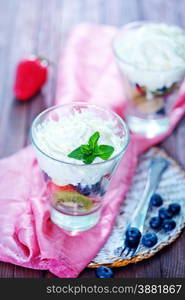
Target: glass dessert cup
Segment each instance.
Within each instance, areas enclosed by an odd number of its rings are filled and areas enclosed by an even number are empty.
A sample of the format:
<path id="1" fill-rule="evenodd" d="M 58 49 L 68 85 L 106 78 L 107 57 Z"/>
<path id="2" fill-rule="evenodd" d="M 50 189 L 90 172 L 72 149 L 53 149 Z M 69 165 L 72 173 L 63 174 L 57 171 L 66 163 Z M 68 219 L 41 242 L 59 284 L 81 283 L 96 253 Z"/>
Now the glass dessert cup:
<path id="1" fill-rule="evenodd" d="M 136 64 L 128 63 L 124 55 L 125 54 L 120 55 L 120 48 L 124 35 L 128 34 L 131 32 L 140 28 L 144 25 L 150 24 L 150 22 L 133 22 L 123 27 L 113 40 L 113 49 L 116 59 L 123 81 L 127 101 L 125 114 L 129 127 L 132 131 L 150 138 L 157 136 L 164 133 L 169 129 L 170 121 L 170 114 L 173 107 L 178 96 L 180 86 L 185 76 L 185 64 L 181 67 L 157 70 L 142 68 Z"/>
<path id="2" fill-rule="evenodd" d="M 39 114 L 33 122 L 31 132 L 33 145 L 36 151 L 37 160 L 42 171 L 47 185 L 47 192 L 51 210 L 51 220 L 61 228 L 69 233 L 73 235 L 79 232 L 87 230 L 96 225 L 100 218 L 103 199 L 115 171 L 122 157 L 125 152 L 129 142 L 129 133 L 126 123 L 116 114 L 109 110 L 85 103 L 74 102 L 74 103 L 59 106 L 55 106 L 48 109 Z M 48 120 L 52 120 L 56 121 L 62 117 L 72 115 L 77 112 L 80 114 L 81 110 L 86 110 L 91 112 L 102 119 L 102 123 L 105 120 L 110 120 L 114 121 L 117 135 L 123 138 L 123 143 L 119 153 L 113 155 L 108 160 L 89 164 L 85 164 L 79 161 L 75 162 L 64 161 L 57 159 L 46 152 L 38 142 L 37 133 L 41 125 Z"/>

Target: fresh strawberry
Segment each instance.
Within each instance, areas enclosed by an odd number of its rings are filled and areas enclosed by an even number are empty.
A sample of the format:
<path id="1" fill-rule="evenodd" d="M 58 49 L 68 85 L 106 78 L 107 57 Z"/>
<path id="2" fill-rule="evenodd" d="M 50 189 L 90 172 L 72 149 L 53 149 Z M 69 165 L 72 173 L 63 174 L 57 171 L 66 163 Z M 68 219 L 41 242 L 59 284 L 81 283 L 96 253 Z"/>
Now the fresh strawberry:
<path id="1" fill-rule="evenodd" d="M 23 101 L 27 100 L 36 94 L 42 87 L 45 83 L 47 79 L 48 75 L 48 62 L 44 59 L 40 58 L 36 56 L 32 56 L 29 58 L 27 58 L 19 62 L 16 71 L 14 89 L 14 94 L 16 98 L 16 99 L 23 100 Z"/>
<path id="2" fill-rule="evenodd" d="M 49 189 L 51 192 L 58 191 L 74 191 L 76 190 L 74 186 L 70 185 L 63 186 L 59 186 L 55 184 L 52 182 L 48 182 L 48 185 L 47 185 Z"/>
<path id="3" fill-rule="evenodd" d="M 71 185 L 67 185 L 65 186 L 60 186 L 60 190 L 63 191 L 76 191 L 75 187 Z"/>

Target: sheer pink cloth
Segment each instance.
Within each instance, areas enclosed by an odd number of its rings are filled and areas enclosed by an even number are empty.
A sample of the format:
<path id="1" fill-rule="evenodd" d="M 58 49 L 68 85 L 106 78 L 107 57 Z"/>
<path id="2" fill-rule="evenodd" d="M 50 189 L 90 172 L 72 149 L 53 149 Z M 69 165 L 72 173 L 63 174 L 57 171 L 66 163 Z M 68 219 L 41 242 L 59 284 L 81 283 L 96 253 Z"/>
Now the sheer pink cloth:
<path id="1" fill-rule="evenodd" d="M 137 162 L 138 155 L 151 146 L 162 140 L 171 133 L 177 123 L 185 112 L 184 85 L 172 113 L 169 133 L 158 138 L 148 140 L 132 134 L 130 144 L 113 180 L 105 199 L 101 220 L 94 228 L 75 237 L 66 236 L 59 227 L 50 222 L 49 209 L 45 194 L 45 187 L 32 145 L 13 155 L 0 161 L 0 260 L 35 269 L 47 269 L 60 277 L 76 277 L 95 256 L 108 238 L 121 202 L 129 187 Z M 111 47 L 111 40 L 116 31 L 113 27 L 83 24 L 77 26 L 71 34 L 59 65 L 58 81 L 56 97 L 56 104 L 74 101 L 85 101 L 111 108 L 122 116 L 124 105 L 123 92 L 123 86 L 116 67 Z"/>

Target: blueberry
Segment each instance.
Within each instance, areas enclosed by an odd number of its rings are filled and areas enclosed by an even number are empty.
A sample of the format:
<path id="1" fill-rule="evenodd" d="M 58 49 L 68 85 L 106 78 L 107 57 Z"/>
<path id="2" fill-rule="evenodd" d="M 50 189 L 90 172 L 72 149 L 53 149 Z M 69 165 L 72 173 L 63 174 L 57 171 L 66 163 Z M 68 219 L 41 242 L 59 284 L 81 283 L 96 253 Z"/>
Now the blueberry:
<path id="1" fill-rule="evenodd" d="M 135 227 L 130 227 L 126 232 L 126 237 L 133 237 L 137 239 L 140 239 L 141 235 L 141 232 Z"/>
<path id="2" fill-rule="evenodd" d="M 125 242 L 125 246 L 130 247 L 128 248 L 133 248 L 137 247 L 140 241 L 140 239 L 137 239 L 131 236 L 130 237 L 126 237 Z"/>
<path id="3" fill-rule="evenodd" d="M 164 92 L 168 89 L 167 88 L 166 86 L 161 87 L 163 88 L 158 88 L 157 91 Z"/>
<path id="4" fill-rule="evenodd" d="M 97 183 L 92 185 L 91 188 L 92 192 L 95 194 L 96 194 L 100 193 L 101 189 L 101 182 L 97 182 Z"/>
<path id="5" fill-rule="evenodd" d="M 151 247 L 155 245 L 156 244 L 158 240 L 157 237 L 155 233 L 149 233 L 145 234 L 142 238 L 142 244 L 147 247 Z"/>
<path id="6" fill-rule="evenodd" d="M 103 266 L 101 266 L 97 268 L 95 272 L 97 277 L 102 278 L 109 278 L 113 277 L 113 273 L 112 269 L 108 268 L 110 267 Z"/>
<path id="7" fill-rule="evenodd" d="M 77 190 L 78 192 L 86 196 L 89 196 L 91 194 L 91 190 L 87 184 L 85 187 L 82 187 L 80 183 L 78 183 Z"/>
<path id="8" fill-rule="evenodd" d="M 178 203 L 173 203 L 169 205 L 168 209 L 171 213 L 172 212 L 173 215 L 175 215 L 179 214 L 181 207 Z"/>
<path id="9" fill-rule="evenodd" d="M 136 247 L 139 243 L 141 237 L 141 233 L 137 228 L 133 227 L 129 228 L 126 232 L 126 238 L 125 242 L 126 246 L 132 247 Z"/>
<path id="10" fill-rule="evenodd" d="M 171 211 L 166 208 L 161 208 L 159 211 L 159 218 L 162 220 L 167 219 L 171 219 L 173 215 Z"/>
<path id="11" fill-rule="evenodd" d="M 176 226 L 176 222 L 173 220 L 166 219 L 166 221 L 165 219 L 162 226 L 165 231 L 169 231 L 173 230 Z"/>
<path id="12" fill-rule="evenodd" d="M 151 227 L 151 228 L 155 229 L 159 229 L 161 227 L 162 223 L 162 221 L 160 217 L 152 217 L 149 223 Z"/>
<path id="13" fill-rule="evenodd" d="M 161 115 L 165 115 L 165 108 L 163 106 L 161 109 L 156 112 L 156 114 Z"/>
<path id="14" fill-rule="evenodd" d="M 154 206 L 158 207 L 162 205 L 163 201 L 162 197 L 158 194 L 153 194 L 150 200 L 151 205 Z"/>

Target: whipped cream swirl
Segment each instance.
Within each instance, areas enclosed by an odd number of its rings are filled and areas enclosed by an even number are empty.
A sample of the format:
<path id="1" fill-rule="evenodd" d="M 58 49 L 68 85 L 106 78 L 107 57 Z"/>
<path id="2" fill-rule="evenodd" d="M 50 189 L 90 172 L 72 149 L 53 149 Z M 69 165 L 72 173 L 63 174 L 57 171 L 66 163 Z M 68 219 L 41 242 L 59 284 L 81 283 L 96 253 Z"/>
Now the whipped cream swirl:
<path id="1" fill-rule="evenodd" d="M 114 48 L 120 68 L 132 83 L 136 83 L 151 91 L 165 87 L 170 88 L 174 83 L 182 81 L 185 75 L 185 35 L 183 31 L 180 27 L 161 23 L 139 22 L 126 26 L 125 28 L 114 41 Z"/>
<path id="2" fill-rule="evenodd" d="M 86 111 L 82 111 L 81 113 L 75 111 L 74 115 L 64 116 L 55 121 L 53 119 L 45 121 L 37 127 L 36 136 L 38 146 L 41 150 L 52 158 L 66 162 L 69 162 L 77 164 L 82 164 L 82 161 L 71 158 L 68 157 L 68 154 L 75 149 L 83 144 L 86 144 L 91 136 L 97 131 L 99 131 L 100 135 L 99 143 L 109 145 L 114 147 L 113 156 L 119 153 L 123 147 L 124 143 L 124 139 L 118 135 L 118 130 L 116 127 L 115 121 L 111 120 L 102 120 L 100 117 L 96 116 L 91 112 Z M 97 157 L 93 163 L 102 161 L 102 159 Z"/>
<path id="3" fill-rule="evenodd" d="M 166 70 L 185 66 L 185 36 L 183 31 L 180 27 L 167 25 L 162 23 L 146 23 L 146 24 L 133 30 L 129 30 L 128 35 L 126 32 L 123 36 L 119 41 L 119 47 L 117 48 L 117 52 L 120 57 L 122 57 L 125 62 L 135 65 L 136 67 L 153 71 L 162 70 Z"/>

